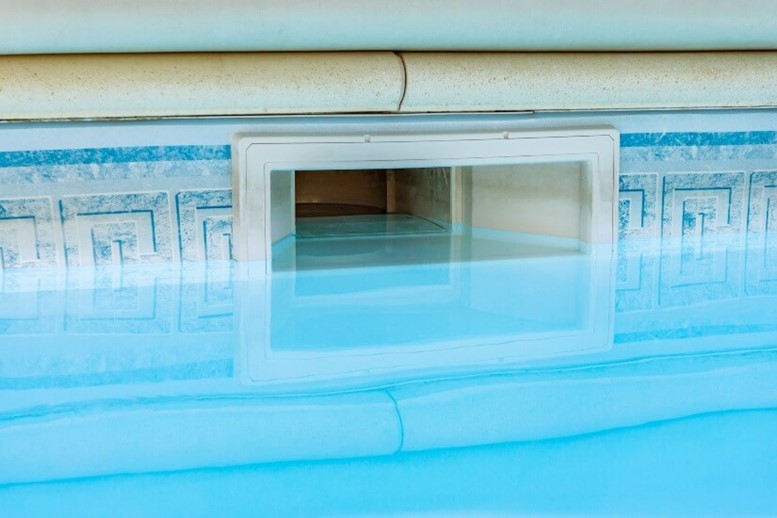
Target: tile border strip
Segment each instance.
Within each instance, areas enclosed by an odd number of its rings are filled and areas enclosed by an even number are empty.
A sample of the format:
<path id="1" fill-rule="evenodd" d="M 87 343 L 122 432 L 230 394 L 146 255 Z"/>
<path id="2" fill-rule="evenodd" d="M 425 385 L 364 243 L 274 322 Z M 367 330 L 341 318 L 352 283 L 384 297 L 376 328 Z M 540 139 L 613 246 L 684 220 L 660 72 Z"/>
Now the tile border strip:
<path id="1" fill-rule="evenodd" d="M 96 148 L 20 151 L 12 151 L 0 152 L 0 167 L 32 167 L 48 165 L 72 165 L 141 162 L 180 161 L 213 160 L 229 160 L 231 156 L 231 147 L 227 145 L 183 145 L 179 146 L 108 147 L 104 148 Z"/>
<path id="2" fill-rule="evenodd" d="M 0 152 L 0 168 L 17 167 L 31 167 L 47 165 L 69 165 L 115 163 L 206 160 L 229 160 L 231 156 L 231 145 L 220 145 L 141 146 L 137 147 L 117 147 L 8 151 Z M 646 147 L 720 146 L 761 145 L 777 145 L 777 131 L 755 131 L 751 132 L 723 132 L 621 133 L 621 148 Z"/>
<path id="3" fill-rule="evenodd" d="M 777 145 L 777 131 L 754 131 L 750 132 L 678 132 L 656 133 L 621 133 L 621 148 L 642 147 L 672 147 L 695 146 L 730 146 L 753 145 Z"/>

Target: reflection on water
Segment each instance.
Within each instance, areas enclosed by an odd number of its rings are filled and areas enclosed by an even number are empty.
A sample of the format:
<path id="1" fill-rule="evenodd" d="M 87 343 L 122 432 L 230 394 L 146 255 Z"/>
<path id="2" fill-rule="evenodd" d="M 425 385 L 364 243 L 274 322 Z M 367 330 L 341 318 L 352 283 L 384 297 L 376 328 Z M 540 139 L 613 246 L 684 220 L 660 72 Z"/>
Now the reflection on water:
<path id="1" fill-rule="evenodd" d="M 244 347 L 248 379 L 255 382 L 338 377 L 361 378 L 376 384 L 379 373 L 427 371 L 427 375 L 445 375 L 489 363 L 501 365 L 529 358 L 541 358 L 606 350 L 612 342 L 613 291 L 612 254 L 609 247 L 589 254 L 563 252 L 545 257 L 528 256 L 508 259 L 447 262 L 358 268 L 321 269 L 292 272 L 274 272 L 270 280 L 247 282 L 245 289 L 255 295 L 244 298 L 237 323 Z"/>
<path id="2" fill-rule="evenodd" d="M 128 383 L 162 379 L 167 368 L 172 378 L 201 379 L 223 371 L 224 362 L 230 362 L 237 383 L 289 385 L 342 379 L 367 388 L 407 375 L 443 376 L 528 360 L 607 350 L 612 345 L 614 256 L 609 245 L 582 252 L 563 240 L 519 239 L 506 232 L 487 231 L 482 234 L 399 235 L 302 240 L 279 245 L 272 275 L 265 275 L 262 265 L 217 264 L 58 271 L 9 271 L 2 277 L 2 343 L 6 346 L 4 386 L 32 386 L 36 379 L 71 386 L 99 374 L 112 382 L 126 374 Z M 38 372 L 28 366 L 41 364 Z"/>
<path id="3" fill-rule="evenodd" d="M 573 435 L 716 411 L 777 406 L 777 257 L 764 242 L 744 248 L 739 237 L 673 244 L 622 242 L 614 254 L 607 246 L 581 252 L 555 243 L 501 241 L 497 235 L 442 240 L 439 234 L 388 239 L 348 238 L 321 248 L 314 238 L 279 251 L 272 275 L 266 277 L 264 265 L 217 264 L 58 271 L 4 271 L 0 283 L 0 483 L 274 461 L 365 456 Z"/>
<path id="4" fill-rule="evenodd" d="M 12 270 L 0 274 L 1 387 L 69 386 L 176 379 L 222 379 L 242 383 L 289 382 L 347 378 L 365 387 L 390 381 L 392 372 L 400 378 L 449 376 L 490 365 L 496 369 L 538 363 L 575 364 L 627 357 L 632 350 L 642 355 L 711 348 L 743 348 L 771 343 L 777 330 L 777 267 L 769 247 L 741 247 L 736 237 L 709 241 L 702 246 L 685 242 L 659 250 L 650 243 L 623 242 L 615 254 L 606 245 L 584 253 L 545 243 L 500 240 L 498 235 L 469 237 L 438 235 L 300 241 L 295 247 L 282 243 L 273 275 L 266 277 L 262 266 L 224 263 L 148 266 L 64 271 Z M 690 345 L 694 338 L 707 337 L 703 344 Z"/>

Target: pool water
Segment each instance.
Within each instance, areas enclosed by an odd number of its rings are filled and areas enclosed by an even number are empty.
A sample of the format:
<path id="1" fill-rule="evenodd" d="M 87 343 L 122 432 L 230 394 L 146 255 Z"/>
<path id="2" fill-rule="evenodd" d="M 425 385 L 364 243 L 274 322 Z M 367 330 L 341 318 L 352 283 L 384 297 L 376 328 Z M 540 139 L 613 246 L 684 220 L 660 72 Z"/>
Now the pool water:
<path id="1" fill-rule="evenodd" d="M 308 462 L 294 462 L 152 474 L 124 475 L 5 487 L 0 494 L 4 516 L 118 516 L 177 515 L 204 516 L 258 515 L 275 516 L 365 515 L 456 516 L 583 515 L 773 516 L 775 512 L 774 482 L 777 423 L 777 412 L 772 410 L 710 414 L 569 438 L 398 454 L 391 456 Z"/>
<path id="2" fill-rule="evenodd" d="M 19 270 L 0 275 L 0 507 L 2 516 L 191 514 L 324 515 L 704 514 L 777 515 L 777 265 L 773 242 L 741 235 L 663 243 L 623 241 L 617 246 L 573 248 L 566 242 L 518 239 L 503 233 L 409 233 L 315 238 L 277 245 L 272 266 L 231 264 L 143 266 L 67 271 Z"/>

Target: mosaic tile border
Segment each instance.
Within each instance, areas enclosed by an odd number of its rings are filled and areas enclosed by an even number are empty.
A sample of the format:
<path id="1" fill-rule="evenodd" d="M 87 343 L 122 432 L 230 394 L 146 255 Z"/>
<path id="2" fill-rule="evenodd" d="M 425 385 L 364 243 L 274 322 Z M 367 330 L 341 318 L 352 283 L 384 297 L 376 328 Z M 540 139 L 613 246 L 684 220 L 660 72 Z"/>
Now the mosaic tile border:
<path id="1" fill-rule="evenodd" d="M 80 266 L 169 262 L 173 260 L 171 241 L 172 237 L 169 200 L 167 192 L 151 192 L 63 197 L 59 202 L 61 221 L 64 234 L 64 248 L 67 266 Z"/>
<path id="2" fill-rule="evenodd" d="M 8 151 L 0 151 L 0 168 L 17 167 L 35 167 L 47 165 L 105 164 L 110 163 L 210 160 L 231 160 L 231 145 L 180 145 L 178 146 L 150 146 L 32 150 Z M 620 137 L 621 148 L 648 147 L 746 146 L 761 145 L 777 145 L 777 131 L 755 131 L 753 132 L 673 132 L 651 133 L 622 133 Z"/>
<path id="3" fill-rule="evenodd" d="M 135 162 L 182 161 L 207 160 L 231 160 L 231 147 L 227 145 L 206 145 L 190 146 L 155 146 L 69 149 L 11 151 L 0 152 L 0 168 L 15 167 L 35 167 L 57 165 L 97 164 L 113 164 Z"/>
<path id="4" fill-rule="evenodd" d="M 229 260 L 231 253 L 230 145 L 182 145 L 16 151 L 0 152 L 0 208 L 0 255 L 2 268 L 45 266 L 69 266 L 114 263 L 117 246 L 124 247 L 121 263 Z M 619 240 L 664 239 L 698 231 L 697 235 L 743 232 L 759 236 L 775 226 L 763 220 L 773 196 L 758 185 L 765 172 L 763 164 L 777 159 L 777 131 L 709 132 L 627 133 L 621 135 L 622 167 L 620 179 Z M 68 213 L 70 200 L 89 195 L 111 210 L 103 208 L 88 217 L 96 223 L 81 230 L 82 234 L 91 233 L 88 239 L 74 235 L 74 218 Z M 145 238 L 160 247 L 155 254 L 141 254 L 137 247 Z M 153 192 L 168 198 L 150 212 L 146 196 Z M 734 217 L 726 224 L 709 227 L 710 217 L 725 214 Z M 31 187 L 46 183 L 45 194 L 29 195 Z M 194 177 L 211 183 L 200 188 L 186 183 Z M 705 227 L 694 225 L 696 209 L 702 211 Z M 41 199 L 51 205 L 50 214 L 37 207 Z M 731 161 L 743 162 L 740 170 L 731 170 Z M 150 226 L 148 213 L 153 216 L 154 226 Z M 88 247 L 83 256 L 77 249 Z M 23 215 L 21 207 L 30 208 Z"/>
<path id="5" fill-rule="evenodd" d="M 679 253 L 661 261 L 634 253 L 619 256 L 616 302 L 617 313 L 640 314 L 666 310 L 669 314 L 685 306 L 735 300 L 744 294 L 772 295 L 777 293 L 777 241 L 771 240 L 777 219 L 770 220 L 770 211 L 775 202 L 770 186 L 777 185 L 777 142 L 777 131 L 750 132 L 622 134 L 619 221 L 620 249 L 640 249 L 640 241 L 659 241 L 667 246 L 680 248 Z M 745 240 L 748 246 L 743 253 L 731 252 L 740 248 Z M 680 332 L 669 326 L 668 333 Z"/>
<path id="6" fill-rule="evenodd" d="M 0 199 L 0 269 L 6 268 L 32 266 L 56 266 L 56 244 L 54 238 L 54 224 L 52 216 L 52 199 L 48 197 L 37 197 L 22 199 Z"/>
<path id="7" fill-rule="evenodd" d="M 620 142 L 622 148 L 645 147 L 668 147 L 735 146 L 772 145 L 777 145 L 777 131 L 755 131 L 751 132 L 678 132 L 656 133 L 621 133 Z"/>
<path id="8" fill-rule="evenodd" d="M 223 190 L 191 191 L 182 191 L 177 193 L 175 199 L 180 239 L 180 257 L 185 261 L 231 260 L 232 214 L 232 194 L 230 189 Z"/>
<path id="9" fill-rule="evenodd" d="M 206 146 L 157 146 L 0 152 L 0 268 L 92 266 L 96 265 L 221 260 L 231 258 L 231 158 L 229 145 Z M 203 223 L 204 232 L 196 226 Z M 187 212 L 189 202 L 193 211 Z"/>

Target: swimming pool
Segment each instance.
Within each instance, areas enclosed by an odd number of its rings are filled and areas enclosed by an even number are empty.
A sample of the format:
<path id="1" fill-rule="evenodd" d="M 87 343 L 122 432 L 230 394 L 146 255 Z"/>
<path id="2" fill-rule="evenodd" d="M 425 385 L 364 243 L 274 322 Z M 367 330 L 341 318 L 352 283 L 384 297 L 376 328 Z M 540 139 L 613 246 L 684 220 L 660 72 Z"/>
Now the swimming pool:
<path id="1" fill-rule="evenodd" d="M 351 237 L 295 248 L 293 261 L 279 249 L 277 270 L 269 277 L 235 263 L 144 265 L 109 268 L 5 271 L 2 278 L 4 315 L 16 311 L 17 318 L 4 318 L 0 414 L 0 502 L 4 515 L 57 514 L 252 513 L 261 514 L 656 514 L 774 514 L 777 510 L 777 294 L 771 234 L 724 234 L 717 237 L 686 231 L 682 239 L 657 241 L 629 239 L 585 252 L 517 243 L 498 235 L 466 235 L 422 246 L 411 236 Z"/>

